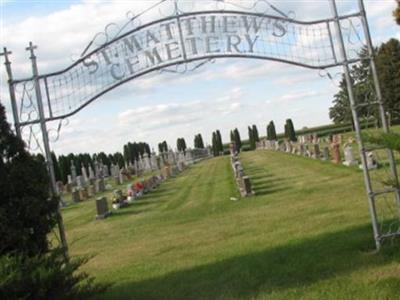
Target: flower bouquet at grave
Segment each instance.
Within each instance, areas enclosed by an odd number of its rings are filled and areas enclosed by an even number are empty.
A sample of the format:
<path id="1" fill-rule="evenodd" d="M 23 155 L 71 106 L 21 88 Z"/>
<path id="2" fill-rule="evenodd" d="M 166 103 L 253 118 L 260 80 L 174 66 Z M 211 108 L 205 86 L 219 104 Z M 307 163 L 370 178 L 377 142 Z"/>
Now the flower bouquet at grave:
<path id="1" fill-rule="evenodd" d="M 135 199 L 137 196 L 137 195 L 134 188 L 134 184 L 132 184 L 128 186 L 127 191 L 127 201 L 128 203 L 132 203 Z"/>
<path id="2" fill-rule="evenodd" d="M 143 195 L 144 190 L 144 186 L 142 182 L 139 181 L 134 184 L 134 190 L 137 197 L 139 197 Z"/>
<path id="3" fill-rule="evenodd" d="M 128 205 L 127 197 L 126 197 L 123 195 L 121 190 L 115 190 L 113 193 L 112 205 L 114 209 L 117 209 L 122 208 Z"/>

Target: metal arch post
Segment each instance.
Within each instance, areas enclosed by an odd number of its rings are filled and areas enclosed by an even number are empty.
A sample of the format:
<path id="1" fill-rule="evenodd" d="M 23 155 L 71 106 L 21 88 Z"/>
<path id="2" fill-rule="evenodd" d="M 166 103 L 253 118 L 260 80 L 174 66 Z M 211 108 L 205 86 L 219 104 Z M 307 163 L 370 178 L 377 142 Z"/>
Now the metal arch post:
<path id="1" fill-rule="evenodd" d="M 390 129 L 388 124 L 383 103 L 383 99 L 378 75 L 375 60 L 375 53 L 370 32 L 363 0 L 358 0 L 362 24 L 366 40 L 369 56 L 370 65 L 376 93 L 377 101 L 379 108 L 380 116 L 384 133 L 389 133 Z M 400 188 L 397 169 L 396 163 L 393 151 L 391 149 L 387 149 L 388 156 L 392 175 L 396 185 L 396 189 L 395 194 L 398 207 L 400 210 Z"/>
<path id="2" fill-rule="evenodd" d="M 38 47 L 33 45 L 31 41 L 26 49 L 26 50 L 30 52 L 30 57 L 32 64 L 32 70 L 36 96 L 41 128 L 44 147 L 46 158 L 47 165 L 51 183 L 51 190 L 52 196 L 59 196 L 56 184 L 53 161 L 52 160 L 47 128 L 46 123 L 44 112 L 43 103 L 41 92 L 36 57 L 33 50 Z M 69 257 L 68 252 L 68 247 L 66 239 L 63 221 L 60 209 L 61 201 L 57 211 L 57 220 L 58 224 L 61 243 L 64 253 L 65 258 L 68 260 Z"/>
<path id="3" fill-rule="evenodd" d="M 353 82 L 350 73 L 349 63 L 347 57 L 339 16 L 335 0 L 330 0 L 331 7 L 334 17 L 335 31 L 337 40 L 338 40 L 343 69 L 345 76 L 353 119 L 356 132 L 356 136 L 359 147 L 359 149 L 362 165 L 369 206 L 375 242 L 377 250 L 379 250 L 381 246 L 380 232 L 377 218 L 375 202 L 375 197 L 372 188 L 371 180 L 366 161 L 366 156 L 364 144 L 362 138 L 360 125 L 355 100 Z"/>
<path id="4" fill-rule="evenodd" d="M 8 77 L 8 81 L 10 98 L 12 109 L 14 121 L 14 125 L 17 136 L 21 139 L 22 139 L 21 130 L 19 119 L 18 110 L 16 101 L 15 90 L 13 82 L 13 78 L 11 66 L 11 63 L 9 59 L 8 54 L 9 54 L 13 53 L 9 51 L 8 52 L 6 47 L 3 48 L 4 52 L 0 54 L 0 56 L 4 55 L 5 59 L 6 72 L 7 72 Z"/>

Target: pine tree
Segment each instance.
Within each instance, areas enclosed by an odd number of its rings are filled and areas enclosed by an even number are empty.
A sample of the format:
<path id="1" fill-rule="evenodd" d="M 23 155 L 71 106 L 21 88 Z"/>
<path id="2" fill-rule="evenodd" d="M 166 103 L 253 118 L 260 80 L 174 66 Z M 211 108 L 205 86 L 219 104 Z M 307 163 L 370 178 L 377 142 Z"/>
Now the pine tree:
<path id="1" fill-rule="evenodd" d="M 125 162 L 128 165 L 131 161 L 131 153 L 130 153 L 128 145 L 124 145 L 123 148 L 123 154 Z"/>
<path id="2" fill-rule="evenodd" d="M 296 134 L 295 131 L 292 120 L 291 119 L 287 119 L 286 121 L 285 128 L 285 136 L 289 141 L 296 142 L 297 140 Z"/>
<path id="3" fill-rule="evenodd" d="M 203 149 L 205 148 L 202 136 L 201 134 L 198 134 L 198 148 Z"/>
<path id="4" fill-rule="evenodd" d="M 257 125 L 253 125 L 252 127 L 253 137 L 255 142 L 259 142 L 260 140 L 258 130 L 256 126 Z"/>
<path id="5" fill-rule="evenodd" d="M 237 128 L 235 128 L 234 133 L 234 139 L 236 147 L 236 151 L 239 152 L 240 152 L 242 145 L 242 143 L 241 139 L 240 134 Z"/>
<path id="6" fill-rule="evenodd" d="M 221 134 L 219 130 L 216 131 L 217 143 L 217 148 L 218 152 L 223 152 L 223 144 Z"/>
<path id="7" fill-rule="evenodd" d="M 181 150 L 182 148 L 182 143 L 181 138 L 178 138 L 177 141 L 177 150 L 179 151 L 183 151 Z"/>
<path id="8" fill-rule="evenodd" d="M 212 147 L 213 155 L 215 156 L 219 156 L 219 151 L 218 140 L 216 132 L 213 132 L 212 135 Z"/>
<path id="9" fill-rule="evenodd" d="M 390 117 L 395 123 L 400 123 L 400 86 L 398 83 L 400 80 L 400 42 L 395 39 L 391 39 L 379 47 L 376 51 L 376 65 L 380 83 L 384 106 L 386 111 L 390 113 Z M 367 59 L 368 55 L 367 48 L 364 47 L 360 53 L 361 61 L 352 67 L 351 74 L 354 85 L 355 102 L 359 104 L 367 103 L 365 101 L 374 101 L 373 81 L 370 70 L 369 60 Z M 352 117 L 346 83 L 343 76 L 339 86 L 339 91 L 335 94 L 332 107 L 330 108 L 329 115 L 335 124 L 352 122 Z M 359 118 L 367 118 L 374 117 L 377 121 L 379 118 L 379 112 L 377 106 L 366 106 L 358 108 Z"/>
<path id="10" fill-rule="evenodd" d="M 256 147 L 255 142 L 254 135 L 252 127 L 248 126 L 248 132 L 249 142 L 250 148 L 251 150 L 255 150 Z"/>
<path id="11" fill-rule="evenodd" d="M 270 122 L 267 128 L 267 139 L 270 141 L 275 141 L 277 140 L 277 136 L 275 126 L 273 121 L 270 121 Z"/>

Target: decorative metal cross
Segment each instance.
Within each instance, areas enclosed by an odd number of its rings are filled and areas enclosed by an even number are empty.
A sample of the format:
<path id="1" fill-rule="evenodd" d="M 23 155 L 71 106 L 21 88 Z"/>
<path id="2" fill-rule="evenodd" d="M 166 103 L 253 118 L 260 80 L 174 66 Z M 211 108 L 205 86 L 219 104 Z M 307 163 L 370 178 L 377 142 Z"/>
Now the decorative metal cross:
<path id="1" fill-rule="evenodd" d="M 8 55 L 13 53 L 11 51 L 7 51 L 7 49 L 5 46 L 3 49 L 4 52 L 0 52 L 0 56 L 4 56 L 5 58 L 5 64 L 9 64 L 10 62 L 8 58 Z"/>
<path id="2" fill-rule="evenodd" d="M 30 40 L 29 45 L 29 47 L 25 48 L 25 50 L 30 51 L 31 57 L 31 58 L 35 58 L 34 50 L 38 48 L 36 47 L 38 46 L 34 45 L 33 44 Z"/>

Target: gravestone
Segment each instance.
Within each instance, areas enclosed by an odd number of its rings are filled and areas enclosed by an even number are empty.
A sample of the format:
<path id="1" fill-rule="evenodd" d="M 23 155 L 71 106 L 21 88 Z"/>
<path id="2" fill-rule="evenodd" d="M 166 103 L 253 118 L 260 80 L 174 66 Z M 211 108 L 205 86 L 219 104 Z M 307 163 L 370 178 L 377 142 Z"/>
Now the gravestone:
<path id="1" fill-rule="evenodd" d="M 94 163 L 94 168 L 95 168 L 94 170 L 95 174 L 95 178 L 98 179 L 101 177 L 100 170 L 99 162 L 96 160 Z"/>
<path id="2" fill-rule="evenodd" d="M 358 165 L 358 163 L 354 158 L 352 148 L 351 146 L 346 146 L 344 149 L 345 162 L 344 160 L 343 164 L 346 166 L 351 166 Z"/>
<path id="3" fill-rule="evenodd" d="M 77 184 L 76 179 L 77 175 L 76 170 L 76 168 L 72 160 L 71 162 L 71 181 L 72 185 L 76 186 L 75 185 Z"/>
<path id="4" fill-rule="evenodd" d="M 150 159 L 151 165 L 151 170 L 155 170 L 158 169 L 157 157 L 155 152 L 152 152 Z"/>
<path id="5" fill-rule="evenodd" d="M 319 159 L 321 154 L 320 151 L 320 149 L 319 144 L 314 144 L 313 147 L 313 158 L 315 159 Z"/>
<path id="6" fill-rule="evenodd" d="M 95 179 L 95 175 L 92 167 L 90 165 L 89 167 L 89 178 L 92 179 L 90 180 Z"/>
<path id="7" fill-rule="evenodd" d="M 81 171 L 83 178 L 84 184 L 86 184 L 89 180 L 89 178 L 87 174 L 87 171 L 84 165 L 81 166 Z"/>
<path id="8" fill-rule="evenodd" d="M 163 166 L 165 167 L 161 170 L 163 171 L 162 173 L 163 177 L 167 179 L 167 178 L 171 177 L 171 170 L 170 166 Z"/>
<path id="9" fill-rule="evenodd" d="M 108 208 L 108 205 L 106 197 L 100 197 L 96 199 L 96 208 L 97 212 L 96 219 L 103 219 L 109 216 L 110 214 L 110 212 Z"/>
<path id="10" fill-rule="evenodd" d="M 73 185 L 72 176 L 73 175 L 67 175 L 67 180 L 69 185 L 70 183 L 71 187 Z"/>
<path id="11" fill-rule="evenodd" d="M 185 163 L 183 161 L 179 161 L 178 164 L 178 168 L 179 172 L 182 172 L 185 168 Z"/>
<path id="12" fill-rule="evenodd" d="M 186 162 L 189 164 L 193 164 L 194 162 L 194 158 L 193 153 L 191 149 L 189 149 L 186 151 L 185 158 Z"/>
<path id="13" fill-rule="evenodd" d="M 67 183 L 64 188 L 64 189 L 67 193 L 71 193 L 72 189 L 72 187 L 71 183 Z"/>
<path id="14" fill-rule="evenodd" d="M 304 156 L 306 157 L 310 157 L 311 155 L 311 153 L 309 149 L 309 145 L 307 144 L 305 145 L 305 149 Z"/>
<path id="15" fill-rule="evenodd" d="M 85 186 L 85 182 L 84 181 L 83 176 L 80 175 L 76 177 L 76 180 L 78 188 L 83 188 Z"/>
<path id="16" fill-rule="evenodd" d="M 123 171 L 122 169 L 119 173 L 119 177 L 118 175 L 119 181 L 119 183 L 121 186 L 124 182 L 124 178 Z"/>
<path id="17" fill-rule="evenodd" d="M 336 164 L 339 164 L 341 161 L 340 146 L 341 145 L 337 143 L 333 143 L 331 144 L 332 158 L 332 162 Z"/>
<path id="18" fill-rule="evenodd" d="M 323 152 L 322 160 L 327 161 L 330 159 L 329 150 L 329 148 L 328 147 L 324 147 Z"/>
<path id="19" fill-rule="evenodd" d="M 244 176 L 242 179 L 242 196 L 247 197 L 251 196 L 255 193 L 252 190 L 251 182 L 249 177 L 248 176 Z"/>
<path id="20" fill-rule="evenodd" d="M 93 185 L 89 185 L 88 188 L 88 195 L 89 197 L 93 197 L 94 196 L 96 192 L 95 190 L 95 186 Z"/>
<path id="21" fill-rule="evenodd" d="M 57 181 L 56 184 L 57 192 L 58 194 L 62 194 L 64 191 L 64 185 L 62 181 Z"/>
<path id="22" fill-rule="evenodd" d="M 374 156 L 373 152 L 366 152 L 366 158 L 367 168 L 370 170 L 376 169 L 378 168 L 378 164 Z M 361 168 L 363 167 L 361 166 L 360 166 Z"/>
<path id="23" fill-rule="evenodd" d="M 151 163 L 149 154 L 146 152 L 144 155 L 144 168 L 146 171 L 150 171 L 151 169 Z"/>
<path id="24" fill-rule="evenodd" d="M 105 183 L 103 178 L 99 178 L 101 179 L 96 179 L 95 184 L 95 191 L 96 193 L 100 193 L 105 191 Z"/>
<path id="25" fill-rule="evenodd" d="M 172 177 L 176 177 L 179 173 L 178 167 L 175 165 L 174 165 L 170 168 L 171 170 L 171 175 Z"/>
<path id="26" fill-rule="evenodd" d="M 304 156 L 305 154 L 305 147 L 303 143 L 302 142 L 299 146 L 299 150 L 298 154 L 301 156 Z"/>
<path id="27" fill-rule="evenodd" d="M 71 193 L 72 201 L 75 203 L 79 203 L 81 201 L 80 196 L 79 190 L 77 188 L 73 188 Z"/>
<path id="28" fill-rule="evenodd" d="M 79 190 L 79 196 L 81 200 L 82 201 L 87 200 L 89 198 L 87 189 L 86 188 L 82 188 L 80 189 Z"/>

